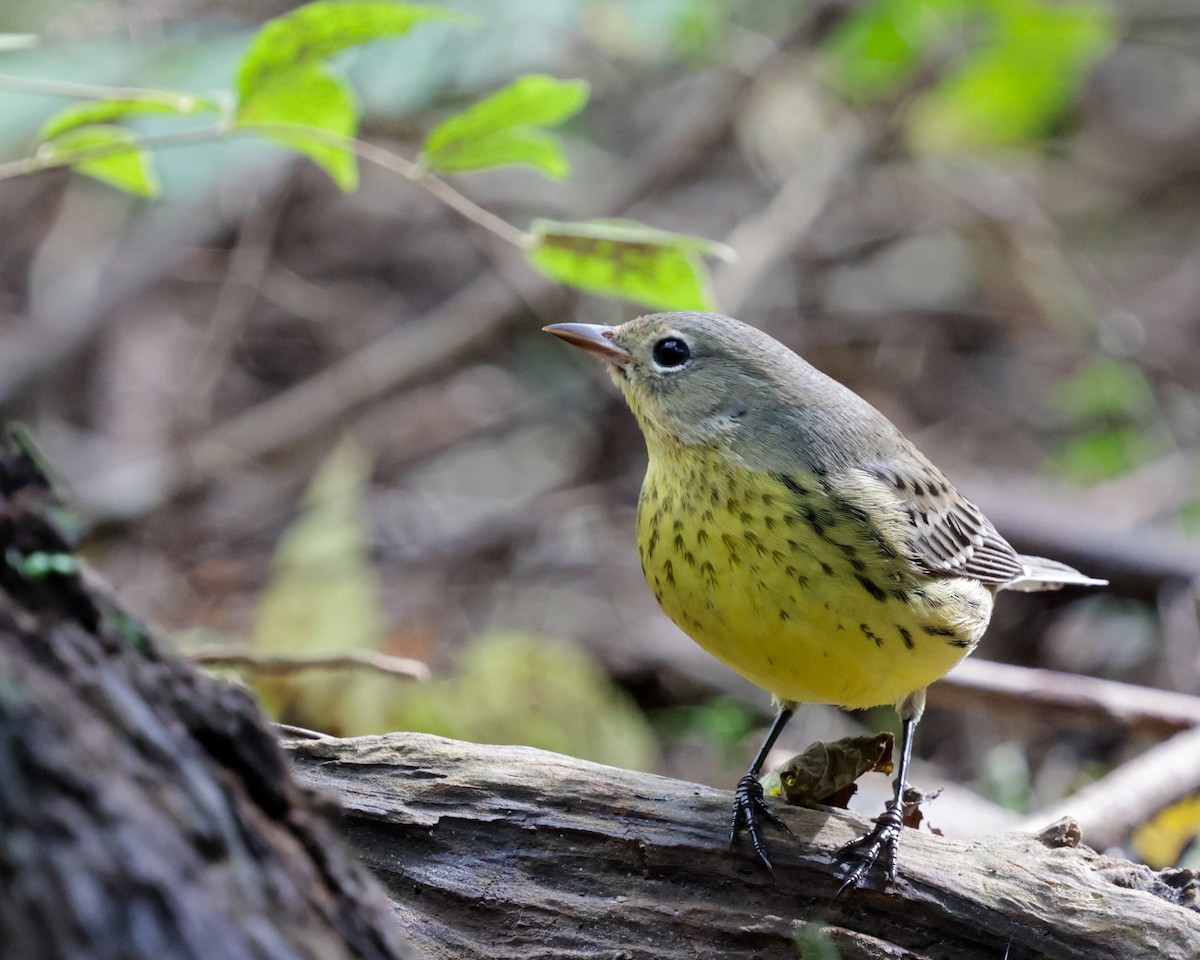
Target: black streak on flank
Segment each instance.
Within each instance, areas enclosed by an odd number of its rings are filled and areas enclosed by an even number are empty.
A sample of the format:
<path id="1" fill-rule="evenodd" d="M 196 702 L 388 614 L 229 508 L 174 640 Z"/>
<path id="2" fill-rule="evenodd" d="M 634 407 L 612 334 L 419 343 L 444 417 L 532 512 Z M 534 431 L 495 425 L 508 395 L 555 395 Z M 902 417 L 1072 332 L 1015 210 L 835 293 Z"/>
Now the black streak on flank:
<path id="1" fill-rule="evenodd" d="M 841 513 L 852 517 L 862 525 L 866 525 L 870 523 L 870 518 L 867 512 L 863 509 L 853 504 L 841 497 L 836 497 L 834 504 L 836 509 Z"/>
<path id="2" fill-rule="evenodd" d="M 910 650 L 914 649 L 914 642 L 910 633 L 906 628 L 900 626 L 899 632 L 906 648 Z"/>
<path id="3" fill-rule="evenodd" d="M 856 578 L 865 590 L 877 601 L 883 602 L 886 598 L 886 594 L 875 582 L 864 576 L 856 574 Z"/>
<path id="4" fill-rule="evenodd" d="M 808 497 L 810 493 L 808 489 L 786 474 L 777 474 L 776 479 L 798 496 L 803 497 Z"/>
<path id="5" fill-rule="evenodd" d="M 805 520 L 819 538 L 823 539 L 827 539 L 825 532 L 825 521 L 808 503 L 801 505 L 801 512 Z"/>
<path id="6" fill-rule="evenodd" d="M 883 639 L 876 634 L 864 623 L 859 625 L 860 629 L 864 636 L 873 641 L 877 647 L 882 647 L 883 643 Z"/>

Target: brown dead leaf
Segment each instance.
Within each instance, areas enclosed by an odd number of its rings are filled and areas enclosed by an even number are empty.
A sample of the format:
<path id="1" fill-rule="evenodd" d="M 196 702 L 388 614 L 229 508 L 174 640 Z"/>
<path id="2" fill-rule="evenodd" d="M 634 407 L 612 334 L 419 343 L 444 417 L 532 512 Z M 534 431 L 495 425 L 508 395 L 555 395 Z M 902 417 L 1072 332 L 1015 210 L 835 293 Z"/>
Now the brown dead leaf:
<path id="1" fill-rule="evenodd" d="M 778 777 L 780 794 L 789 804 L 802 806 L 825 805 L 844 808 L 856 791 L 855 781 L 866 772 L 892 773 L 893 737 L 889 732 L 872 736 L 846 737 L 834 742 L 816 742 L 772 773 Z"/>

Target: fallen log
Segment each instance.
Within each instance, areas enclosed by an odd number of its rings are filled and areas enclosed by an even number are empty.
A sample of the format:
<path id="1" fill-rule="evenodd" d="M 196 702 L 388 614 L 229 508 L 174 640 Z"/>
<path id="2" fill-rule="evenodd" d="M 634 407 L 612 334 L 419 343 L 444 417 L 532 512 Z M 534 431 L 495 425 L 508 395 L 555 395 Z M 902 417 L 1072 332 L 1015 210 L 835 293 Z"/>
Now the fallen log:
<path id="1" fill-rule="evenodd" d="M 796 935 L 824 927 L 844 960 L 892 957 L 965 960 L 1047 958 L 1191 960 L 1200 955 L 1200 877 L 1188 870 L 1152 871 L 1084 848 L 1069 821 L 1041 835 L 1009 834 L 965 843 L 907 830 L 901 849 L 901 878 L 894 894 L 867 888 L 836 897 L 839 882 L 832 853 L 864 828 L 862 821 L 841 811 L 786 808 L 780 812 L 795 836 L 772 836 L 773 877 L 744 850 L 728 850 L 724 830 L 732 795 L 709 787 L 604 766 L 524 747 L 475 745 L 416 733 L 349 739 L 291 739 L 286 745 L 301 781 L 338 796 L 344 808 L 343 834 L 388 889 L 399 924 L 421 955 L 432 960 L 547 960 L 567 957 L 672 960 L 702 957 L 798 958 Z"/>

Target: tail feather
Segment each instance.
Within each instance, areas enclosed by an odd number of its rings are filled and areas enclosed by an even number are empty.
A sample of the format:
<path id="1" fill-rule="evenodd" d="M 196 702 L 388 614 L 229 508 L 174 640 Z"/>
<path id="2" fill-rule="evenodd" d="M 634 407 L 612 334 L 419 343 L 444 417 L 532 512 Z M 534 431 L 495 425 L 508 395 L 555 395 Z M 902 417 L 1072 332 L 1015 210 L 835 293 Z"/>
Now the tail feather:
<path id="1" fill-rule="evenodd" d="M 1069 566 L 1060 562 L 1045 558 L 1022 555 L 1019 558 L 1023 568 L 1023 574 L 1003 586 L 1002 589 L 1026 592 L 1055 590 L 1067 585 L 1090 586 L 1107 586 L 1108 580 L 1092 578 Z"/>

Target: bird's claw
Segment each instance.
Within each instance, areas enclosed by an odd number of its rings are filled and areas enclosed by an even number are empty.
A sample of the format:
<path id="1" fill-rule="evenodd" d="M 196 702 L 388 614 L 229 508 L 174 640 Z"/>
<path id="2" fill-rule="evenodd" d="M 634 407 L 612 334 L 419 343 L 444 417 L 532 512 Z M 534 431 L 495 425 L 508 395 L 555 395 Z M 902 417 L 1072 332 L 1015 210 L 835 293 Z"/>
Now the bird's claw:
<path id="1" fill-rule="evenodd" d="M 735 793 L 735 799 L 730 828 L 730 846 L 734 845 L 740 832 L 745 829 L 749 836 L 753 850 L 768 871 L 774 872 L 760 831 L 760 817 L 789 835 L 793 832 L 770 808 L 765 799 L 762 785 L 754 774 L 748 773 L 739 781 Z"/>
<path id="2" fill-rule="evenodd" d="M 870 831 L 842 846 L 835 855 L 839 863 L 857 863 L 838 889 L 839 896 L 849 889 L 857 888 L 881 857 L 888 887 L 894 886 L 897 878 L 897 852 L 903 826 L 902 803 L 890 800 L 884 812 L 874 821 L 875 825 Z"/>

